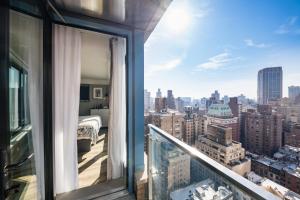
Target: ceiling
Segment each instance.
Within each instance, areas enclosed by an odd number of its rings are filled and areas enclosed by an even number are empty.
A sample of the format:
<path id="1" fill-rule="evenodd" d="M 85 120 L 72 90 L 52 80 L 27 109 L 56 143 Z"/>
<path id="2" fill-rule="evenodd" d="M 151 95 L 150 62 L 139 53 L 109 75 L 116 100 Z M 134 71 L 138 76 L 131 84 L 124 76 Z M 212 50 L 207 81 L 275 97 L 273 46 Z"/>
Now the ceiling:
<path id="1" fill-rule="evenodd" d="M 146 41 L 149 36 L 172 1 L 173 0 L 54 0 L 54 6 L 62 16 L 67 23 L 68 19 L 64 16 L 73 16 L 74 13 L 80 14 L 80 16 L 89 16 L 97 18 L 138 29 L 144 31 L 144 41 Z"/>
<path id="2" fill-rule="evenodd" d="M 82 31 L 82 38 L 81 67 L 81 79 L 100 80 L 108 81 L 110 76 L 109 74 L 110 68 L 110 57 L 109 42 L 110 36 L 108 35 L 93 32 L 87 31 Z"/>

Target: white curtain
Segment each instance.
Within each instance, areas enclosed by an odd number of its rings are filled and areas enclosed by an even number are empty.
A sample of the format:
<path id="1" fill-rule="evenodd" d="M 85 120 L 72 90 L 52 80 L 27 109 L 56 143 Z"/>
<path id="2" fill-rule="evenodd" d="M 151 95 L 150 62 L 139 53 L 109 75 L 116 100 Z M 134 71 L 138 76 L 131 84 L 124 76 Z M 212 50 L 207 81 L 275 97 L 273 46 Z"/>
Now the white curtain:
<path id="1" fill-rule="evenodd" d="M 24 68 L 28 73 L 28 93 L 30 122 L 32 127 L 32 143 L 33 147 L 37 187 L 36 199 L 44 199 L 44 151 L 43 132 L 44 134 L 43 125 L 43 57 L 42 53 L 43 35 L 43 24 L 41 20 L 36 18 L 13 11 L 10 11 L 10 59 Z M 10 82 L 14 82 L 13 76 L 10 77 Z M 13 105 L 18 105 L 14 101 Z M 32 144 L 28 144 L 30 149 L 31 145 Z M 27 114 L 26 110 L 25 114 Z"/>
<path id="2" fill-rule="evenodd" d="M 109 100 L 110 117 L 109 121 L 108 136 L 108 170 L 107 176 L 108 180 L 118 178 L 123 176 L 124 168 L 126 165 L 126 81 L 125 83 L 126 77 L 125 61 L 126 49 L 126 44 L 125 39 L 121 38 L 112 38 L 111 41 L 112 64 L 111 71 L 111 88 Z"/>
<path id="3" fill-rule="evenodd" d="M 77 151 L 77 132 L 79 108 L 80 85 L 81 63 L 81 35 L 79 30 L 77 29 L 59 25 L 54 25 L 54 58 L 53 85 L 54 90 L 53 92 L 54 96 L 53 103 L 54 128 L 55 154 L 55 193 L 57 194 L 70 191 L 76 189 L 78 186 L 78 174 Z"/>

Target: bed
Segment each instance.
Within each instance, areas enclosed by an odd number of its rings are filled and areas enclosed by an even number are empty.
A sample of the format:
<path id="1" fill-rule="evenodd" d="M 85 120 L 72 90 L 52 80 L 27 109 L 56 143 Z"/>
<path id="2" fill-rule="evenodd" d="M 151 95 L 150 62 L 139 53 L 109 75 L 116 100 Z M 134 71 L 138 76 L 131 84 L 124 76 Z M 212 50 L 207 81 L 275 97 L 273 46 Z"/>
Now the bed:
<path id="1" fill-rule="evenodd" d="M 78 151 L 89 151 L 90 149 L 91 144 L 96 144 L 98 138 L 98 134 L 102 124 L 100 116 L 94 115 L 90 115 L 92 116 L 79 116 L 78 124 L 77 135 Z"/>

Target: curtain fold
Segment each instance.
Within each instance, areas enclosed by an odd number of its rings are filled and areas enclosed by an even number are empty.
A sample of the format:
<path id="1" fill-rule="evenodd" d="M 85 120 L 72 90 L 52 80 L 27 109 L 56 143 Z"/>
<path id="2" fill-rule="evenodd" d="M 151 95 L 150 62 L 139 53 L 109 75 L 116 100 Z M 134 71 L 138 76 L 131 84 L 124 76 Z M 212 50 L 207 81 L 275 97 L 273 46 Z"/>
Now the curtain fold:
<path id="1" fill-rule="evenodd" d="M 43 116 L 43 69 L 42 65 L 43 61 L 42 48 L 43 50 L 42 40 L 43 36 L 42 27 L 42 22 L 33 18 L 21 16 L 14 14 L 12 18 L 18 17 L 22 17 L 27 23 L 19 23 L 20 29 L 24 30 L 21 40 L 26 43 L 27 49 L 27 57 L 23 61 L 28 65 L 26 70 L 28 70 L 28 92 L 30 120 L 32 127 L 32 138 L 36 176 L 37 186 L 37 199 L 44 199 L 44 185 L 44 139 L 43 135 L 44 131 Z M 14 49 L 18 52 L 19 49 Z"/>
<path id="2" fill-rule="evenodd" d="M 108 165 L 107 176 L 108 180 L 119 178 L 124 175 L 124 167 L 126 167 L 126 162 L 127 158 L 126 153 L 126 72 L 125 63 L 126 47 L 126 43 L 125 39 L 121 38 L 113 38 L 110 40 L 111 56 L 111 79 L 109 103 L 110 116 L 109 120 L 108 135 Z"/>
<path id="3" fill-rule="evenodd" d="M 77 151 L 77 132 L 79 108 L 80 85 L 81 65 L 81 35 L 79 30 L 61 25 L 54 25 L 54 49 L 53 90 L 54 88 L 53 94 L 54 98 L 53 100 L 54 132 L 55 156 L 54 154 L 55 170 L 55 175 L 54 179 L 55 183 L 55 193 L 57 194 L 70 191 L 76 189 L 78 186 L 78 174 Z"/>

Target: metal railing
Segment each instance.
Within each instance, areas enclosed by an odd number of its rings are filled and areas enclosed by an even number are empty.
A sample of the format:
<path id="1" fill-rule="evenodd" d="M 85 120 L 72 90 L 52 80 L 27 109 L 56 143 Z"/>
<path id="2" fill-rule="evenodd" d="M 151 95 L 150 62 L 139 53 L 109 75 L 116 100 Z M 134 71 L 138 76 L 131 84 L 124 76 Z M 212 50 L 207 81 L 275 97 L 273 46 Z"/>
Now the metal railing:
<path id="1" fill-rule="evenodd" d="M 148 165 L 149 187 L 149 198 L 154 200 L 167 199 L 177 200 L 182 199 L 202 199 L 201 195 L 208 195 L 204 193 L 207 192 L 214 196 L 214 198 L 225 199 L 252 200 L 261 199 L 274 200 L 281 199 L 253 183 L 210 158 L 192 147 L 153 125 L 149 125 L 148 152 Z"/>

